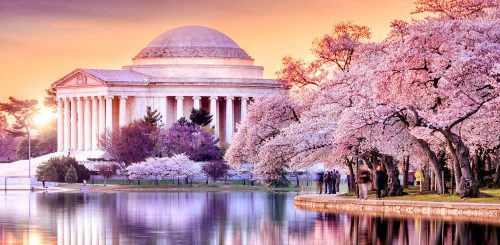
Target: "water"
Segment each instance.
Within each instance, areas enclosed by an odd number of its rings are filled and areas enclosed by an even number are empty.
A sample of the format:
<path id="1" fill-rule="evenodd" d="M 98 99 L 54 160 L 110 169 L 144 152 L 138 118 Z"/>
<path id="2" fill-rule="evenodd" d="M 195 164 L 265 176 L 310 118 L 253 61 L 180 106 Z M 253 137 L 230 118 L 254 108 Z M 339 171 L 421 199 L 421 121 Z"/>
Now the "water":
<path id="1" fill-rule="evenodd" d="M 344 244 L 472 244 L 497 244 L 500 239 L 500 225 L 454 221 L 433 220 L 416 218 L 399 218 L 375 217 L 305 211 L 295 209 L 293 201 L 294 193 L 236 192 L 172 192 L 150 193 L 88 193 L 84 194 L 54 193 L 6 192 L 0 195 L 0 244 Z"/>

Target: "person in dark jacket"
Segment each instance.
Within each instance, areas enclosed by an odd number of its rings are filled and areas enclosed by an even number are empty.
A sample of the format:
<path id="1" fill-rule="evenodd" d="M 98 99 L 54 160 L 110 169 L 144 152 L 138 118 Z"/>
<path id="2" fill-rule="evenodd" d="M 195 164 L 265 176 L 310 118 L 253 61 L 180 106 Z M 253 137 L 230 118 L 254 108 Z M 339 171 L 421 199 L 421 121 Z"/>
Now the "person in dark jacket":
<path id="1" fill-rule="evenodd" d="M 317 172 L 318 178 L 317 188 L 318 190 L 318 194 L 322 194 L 323 184 L 324 180 L 324 176 L 323 173 L 319 172 L 318 174 Z M 325 191 L 326 193 L 326 188 Z"/>
<path id="2" fill-rule="evenodd" d="M 328 194 L 333 194 L 333 179 L 334 181 L 333 175 L 331 171 L 328 171 L 326 179 L 326 181 L 328 188 Z"/>
<path id="3" fill-rule="evenodd" d="M 381 198 L 381 193 L 384 188 L 385 190 L 385 176 L 382 170 L 381 165 L 377 165 L 375 174 L 376 186 L 376 194 L 377 200 Z"/>

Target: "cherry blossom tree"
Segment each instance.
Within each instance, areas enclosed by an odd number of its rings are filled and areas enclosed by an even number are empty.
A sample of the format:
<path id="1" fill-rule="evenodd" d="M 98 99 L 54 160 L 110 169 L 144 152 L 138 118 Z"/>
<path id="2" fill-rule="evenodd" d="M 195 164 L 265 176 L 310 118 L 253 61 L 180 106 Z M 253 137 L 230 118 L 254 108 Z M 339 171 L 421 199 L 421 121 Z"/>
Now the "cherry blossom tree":
<path id="1" fill-rule="evenodd" d="M 473 119 L 475 114 L 482 111 L 490 104 L 497 104 L 499 91 L 498 76 L 495 66 L 500 60 L 500 46 L 498 20 L 494 19 L 481 18 L 456 20 L 442 19 L 435 19 L 420 23 L 415 23 L 410 26 L 408 38 L 402 43 L 391 46 L 384 65 L 379 73 L 374 77 L 376 98 L 381 103 L 393 105 L 396 114 L 412 131 L 423 148 L 427 148 L 424 134 L 431 132 L 437 132 L 443 137 L 455 161 L 457 176 L 461 176 L 459 192 L 461 196 L 478 196 L 477 183 L 473 182 L 470 166 L 470 153 L 461 135 L 457 132 L 457 128 L 465 121 Z M 430 130 L 418 130 L 425 127 Z M 430 153 L 429 158 L 435 158 Z M 437 166 L 433 164 L 436 172 Z"/>
<path id="2" fill-rule="evenodd" d="M 295 102 L 285 95 L 274 95 L 256 98 L 254 102 L 248 106 L 246 119 L 242 123 L 238 125 L 238 130 L 233 138 L 232 143 L 225 155 L 225 160 L 234 167 L 239 168 L 242 163 L 247 162 L 254 164 L 254 174 L 263 179 L 271 179 L 283 177 L 285 167 L 284 162 L 277 164 L 265 162 L 260 152 L 265 148 L 267 143 L 280 134 L 281 130 L 293 121 L 298 121 L 300 109 Z"/>

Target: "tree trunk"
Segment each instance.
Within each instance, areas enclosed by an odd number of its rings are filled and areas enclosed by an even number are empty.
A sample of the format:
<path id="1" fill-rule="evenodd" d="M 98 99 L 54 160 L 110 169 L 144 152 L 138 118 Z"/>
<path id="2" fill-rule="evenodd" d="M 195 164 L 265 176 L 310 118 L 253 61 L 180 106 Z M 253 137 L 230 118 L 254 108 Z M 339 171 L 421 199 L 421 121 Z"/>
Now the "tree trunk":
<path id="1" fill-rule="evenodd" d="M 497 186 L 500 185 L 500 163 L 498 163 L 496 167 L 496 169 L 493 180 L 493 185 Z"/>
<path id="2" fill-rule="evenodd" d="M 405 156 L 403 159 L 403 181 L 402 185 L 403 189 L 407 188 L 408 179 L 409 167 L 409 156 Z"/>
<path id="3" fill-rule="evenodd" d="M 348 183 L 350 192 L 354 191 L 355 187 L 355 179 L 353 167 L 353 162 L 351 160 L 347 159 L 346 158 L 346 162 L 349 170 L 349 173 L 351 177 Z"/>
<path id="4" fill-rule="evenodd" d="M 296 187 L 299 187 L 299 176 L 296 172 L 295 174 L 296 180 Z"/>
<path id="5" fill-rule="evenodd" d="M 446 131 L 442 130 L 441 132 L 445 137 L 454 147 L 455 153 L 459 163 L 462 176 L 458 188 L 458 193 L 462 198 L 467 197 L 478 197 L 479 193 L 478 183 L 473 179 L 470 161 L 469 158 L 470 157 L 469 150 L 459 136 L 454 133 L 450 131 Z"/>
<path id="6" fill-rule="evenodd" d="M 426 141 L 421 139 L 415 138 L 415 139 L 420 147 L 426 155 L 428 158 L 431 164 L 432 169 L 433 169 L 435 174 L 436 174 L 440 177 L 442 173 L 442 169 L 439 165 L 438 159 L 435 153 L 435 152 L 432 151 L 430 147 Z M 436 185 L 437 193 L 440 194 L 444 194 L 444 183 L 443 183 L 441 178 L 439 178 Z M 425 177 L 425 172 L 424 175 Z"/>
<path id="7" fill-rule="evenodd" d="M 389 196 L 397 196 L 402 195 L 403 191 L 403 189 L 401 185 L 398 176 L 399 178 L 399 171 L 396 164 L 394 164 L 394 160 L 392 156 L 386 155 L 382 155 L 381 158 L 382 162 L 385 166 L 387 173 L 387 184 L 386 188 L 388 197 Z"/>

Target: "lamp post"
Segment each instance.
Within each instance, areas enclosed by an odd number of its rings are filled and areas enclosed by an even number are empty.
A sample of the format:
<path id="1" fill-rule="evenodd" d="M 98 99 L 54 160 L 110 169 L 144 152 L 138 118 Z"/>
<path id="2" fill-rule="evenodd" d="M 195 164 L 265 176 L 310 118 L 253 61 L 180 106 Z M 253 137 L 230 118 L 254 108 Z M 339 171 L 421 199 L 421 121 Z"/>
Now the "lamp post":
<path id="1" fill-rule="evenodd" d="M 28 176 L 30 180 L 30 187 L 31 185 L 31 137 L 30 126 L 31 125 L 27 124 L 27 128 L 28 142 L 28 172 L 29 170 Z"/>

